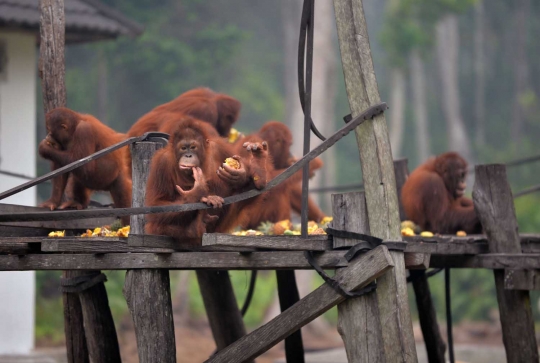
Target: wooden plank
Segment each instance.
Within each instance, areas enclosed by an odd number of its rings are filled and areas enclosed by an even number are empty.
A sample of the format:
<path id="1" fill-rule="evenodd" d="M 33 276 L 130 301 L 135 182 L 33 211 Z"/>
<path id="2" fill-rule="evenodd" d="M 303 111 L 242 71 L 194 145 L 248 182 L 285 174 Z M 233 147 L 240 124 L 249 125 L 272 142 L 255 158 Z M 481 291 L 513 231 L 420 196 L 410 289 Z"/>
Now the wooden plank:
<path id="1" fill-rule="evenodd" d="M 203 251 L 226 252 L 252 252 L 256 249 L 250 248 L 219 246 L 198 246 L 182 247 L 177 249 L 167 248 L 143 247 L 129 245 L 126 238 L 102 237 L 104 238 L 95 237 L 90 238 L 69 238 L 41 239 L 41 251 L 48 252 L 94 253 L 117 253 L 121 252 L 134 253 L 171 253 L 179 251 Z M 2 244 L 0 241 L 0 252 L 2 249 Z"/>
<path id="2" fill-rule="evenodd" d="M 83 270 L 87 269 L 104 270 L 148 269 L 152 268 L 163 269 L 193 270 L 197 269 L 212 270 L 281 270 L 312 269 L 301 251 L 290 251 L 286 252 L 251 252 L 247 253 L 229 252 L 186 252 L 164 253 L 116 253 L 94 254 L 29 254 L 21 256 L 13 255 L 0 255 L 0 271 L 58 270 Z M 344 255 L 346 251 L 315 252 L 315 259 L 322 268 L 329 269 L 348 266 Z M 529 262 L 540 268 L 540 262 L 533 262 L 539 255 L 534 255 Z M 512 262 L 517 266 L 522 262 L 523 257 L 516 259 Z M 456 256 L 459 261 L 463 256 Z M 486 267 L 481 265 L 471 267 Z M 500 263 L 507 263 L 506 259 Z M 432 261 L 429 266 L 433 267 Z"/>
<path id="3" fill-rule="evenodd" d="M 508 290 L 540 290 L 540 270 L 518 270 L 506 269 L 504 275 L 504 288 Z"/>
<path id="4" fill-rule="evenodd" d="M 4 226 L 18 226 L 40 228 L 54 230 L 76 229 L 79 230 L 94 229 L 95 227 L 109 225 L 115 222 L 116 218 L 94 218 L 90 219 L 67 220 L 51 221 L 20 222 L 0 222 L 0 229 L 4 228 Z M 44 208 L 35 207 L 10 204 L 0 203 L 0 213 L 7 213 L 14 212 L 12 213 L 30 212 L 49 211 L 48 209 Z"/>
<path id="5" fill-rule="evenodd" d="M 59 270 L 97 269 L 102 270 L 146 269 L 148 268 L 190 270 L 198 269 L 217 270 L 239 270 L 312 269 L 301 251 L 289 251 L 287 252 L 251 252 L 247 253 L 229 252 L 185 252 L 163 253 L 124 253 L 84 254 L 76 253 L 70 254 L 58 253 L 30 254 L 18 256 L 14 255 L 0 255 L 0 271 Z M 473 256 L 455 255 L 451 256 L 431 255 L 429 267 L 474 268 L 501 269 L 540 269 L 540 254 L 488 254 Z M 344 257 L 345 251 L 329 251 L 315 254 L 315 258 L 324 269 L 331 269 L 348 266 Z"/>
<path id="6" fill-rule="evenodd" d="M 508 253 L 521 254 L 521 248 L 512 194 L 506 175 L 506 169 L 504 165 L 480 165 L 475 167 L 475 182 L 473 192 L 473 198 L 476 210 L 488 239 L 490 251 L 494 253 Z M 494 274 L 502 329 L 507 361 L 511 363 L 526 362 L 539 362 L 539 357 L 532 315 L 529 292 L 521 290 L 504 290 L 504 270 L 495 270 Z"/>
<path id="7" fill-rule="evenodd" d="M 297 330 L 337 304 L 346 299 L 334 290 L 328 284 L 324 284 L 313 292 L 263 326 L 237 341 L 206 361 L 213 363 L 225 362 L 230 363 L 236 363 L 245 362 L 258 356 L 266 351 L 293 332 Z M 393 264 L 392 259 L 385 246 L 380 246 L 375 249 L 364 254 L 355 259 L 348 268 L 342 269 L 336 274 L 337 279 L 346 289 L 353 290 L 366 285 L 389 270 Z"/>
<path id="8" fill-rule="evenodd" d="M 40 250 L 40 243 L 39 243 L 42 239 L 42 237 L 7 237 L 0 239 L 0 254 L 19 254 L 38 253 Z"/>
<path id="9" fill-rule="evenodd" d="M 422 253 L 405 253 L 404 255 L 405 265 L 407 269 L 420 270 L 424 270 L 429 268 L 431 255 Z"/>
<path id="10" fill-rule="evenodd" d="M 512 269 L 540 269 L 540 254 L 493 254 L 485 254 L 473 256 L 469 256 L 451 255 L 447 256 L 441 255 L 432 255 L 430 261 L 430 267 L 435 268 L 443 268 L 447 267 L 452 268 L 476 268 L 499 269 L 503 269 L 507 268 Z"/>
<path id="11" fill-rule="evenodd" d="M 343 301 L 338 307 L 338 330 L 343 340 L 349 362 L 368 362 L 372 363 L 385 362 L 383 347 L 383 342 L 380 316 L 377 299 L 377 292 L 374 291 L 363 296 Z M 332 226 L 337 229 L 360 233 L 369 233 L 369 222 L 367 216 L 364 193 L 344 194 L 332 195 L 332 213 L 333 217 Z M 334 244 L 340 245 L 348 242 L 338 238 L 334 238 Z"/>
<path id="12" fill-rule="evenodd" d="M 171 297 L 169 271 L 165 269 L 131 269 L 126 272 L 124 293 L 134 324 L 138 350 L 139 362 L 144 363 L 158 362 L 169 363 L 176 363 L 176 349 Z M 155 152 L 163 146 L 156 142 L 140 142 L 131 145 L 131 152 L 133 165 L 132 192 L 132 207 L 140 207 L 144 205 L 146 184 L 150 169 L 151 160 Z M 130 233 L 143 235 L 145 224 L 145 215 L 131 215 L 130 220 Z M 155 254 L 153 256 L 170 256 Z"/>
<path id="13" fill-rule="evenodd" d="M 220 234 L 216 233 L 208 234 L 203 235 L 202 246 L 223 246 L 250 247 L 262 249 L 283 250 L 298 250 L 323 251 L 332 249 L 332 241 L 328 235 L 313 235 L 306 239 L 299 236 L 257 236 L 253 237 L 245 236 L 238 236 L 227 234 Z"/>

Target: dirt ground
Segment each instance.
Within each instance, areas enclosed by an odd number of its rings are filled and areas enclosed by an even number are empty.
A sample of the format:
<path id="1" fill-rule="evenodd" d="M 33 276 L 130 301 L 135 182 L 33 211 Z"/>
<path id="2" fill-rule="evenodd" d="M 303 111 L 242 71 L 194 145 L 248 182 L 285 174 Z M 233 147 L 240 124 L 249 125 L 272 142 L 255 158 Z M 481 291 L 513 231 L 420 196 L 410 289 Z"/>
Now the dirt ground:
<path id="1" fill-rule="evenodd" d="M 202 320 L 194 321 L 175 315 L 177 361 L 185 363 L 198 363 L 203 362 L 213 353 L 215 346 L 207 321 Z M 483 354 L 479 351 L 488 347 L 502 347 L 502 338 L 500 325 L 496 319 L 491 322 L 463 322 L 453 328 L 454 338 L 456 349 L 460 346 L 467 346 L 474 351 L 474 346 L 478 348 L 478 356 Z M 304 344 L 306 352 L 339 348 L 343 348 L 343 343 L 335 327 L 329 326 L 323 331 L 306 328 L 302 331 Z M 123 363 L 137 363 L 138 361 L 136 341 L 132 323 L 128 314 L 121 322 L 118 328 L 118 335 Z M 256 363 L 273 363 L 284 357 L 284 345 L 282 341 L 257 359 Z M 54 356 L 56 362 L 61 363 L 65 362 L 65 349 L 57 346 L 53 351 L 47 342 L 37 341 L 38 351 L 49 352 L 48 357 Z M 421 329 L 416 322 L 413 327 L 418 349 L 424 349 Z M 439 323 L 443 337 L 446 341 L 446 329 L 443 321 Z M 479 358 L 473 358 L 467 362 L 484 362 Z"/>

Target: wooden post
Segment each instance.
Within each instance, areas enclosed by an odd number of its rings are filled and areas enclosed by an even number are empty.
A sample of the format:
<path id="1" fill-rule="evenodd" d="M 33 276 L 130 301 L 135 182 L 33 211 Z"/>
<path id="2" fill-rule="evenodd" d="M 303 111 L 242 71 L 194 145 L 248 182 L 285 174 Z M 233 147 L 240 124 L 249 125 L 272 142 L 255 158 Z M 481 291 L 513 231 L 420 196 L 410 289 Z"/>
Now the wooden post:
<path id="1" fill-rule="evenodd" d="M 157 362 L 170 363 L 176 362 L 176 351 L 172 308 L 170 288 L 169 271 L 165 269 L 140 269 L 140 270 L 127 270 L 124 288 L 124 293 L 134 324 L 137 342 L 139 361 L 143 363 Z M 155 142 L 142 142 L 133 144 L 131 149 L 133 164 L 133 196 L 132 203 L 133 207 L 143 206 L 145 197 L 146 183 L 149 174 L 150 164 L 153 154 L 163 145 Z M 137 234 L 144 234 L 144 216 L 132 215 L 130 222 L 130 233 Z"/>
<path id="2" fill-rule="evenodd" d="M 356 135 L 361 161 L 363 179 L 371 234 L 384 239 L 401 240 L 399 210 L 392 156 L 384 113 L 370 121 L 365 122 L 356 129 Z M 334 6 L 343 67 L 347 92 L 352 116 L 356 116 L 369 107 L 380 102 L 380 98 L 373 66 L 362 0 L 334 0 Z M 385 357 L 387 362 L 417 362 L 417 357 L 407 296 L 406 271 L 402 252 L 390 251 L 395 265 L 393 270 L 378 279 L 377 295 L 382 324 L 382 333 Z"/>
<path id="3" fill-rule="evenodd" d="M 440 331 L 427 277 L 424 270 L 415 270 L 409 269 L 409 274 L 412 280 L 412 284 L 415 295 L 420 324 L 427 352 L 428 360 L 431 363 L 445 363 L 445 357 L 446 345 L 442 338 Z M 398 196 L 401 221 L 406 220 L 406 215 L 401 200 L 401 190 L 409 174 L 407 158 L 394 161 L 394 166 Z"/>
<path id="4" fill-rule="evenodd" d="M 92 287 L 79 293 L 79 297 L 82 310 L 85 333 L 89 356 L 91 362 L 116 363 L 120 363 L 121 359 L 118 341 L 113 319 L 109 304 L 106 290 L 103 281 Z"/>
<path id="5" fill-rule="evenodd" d="M 366 362 L 373 363 L 386 362 L 383 348 L 381 324 L 376 290 L 363 296 L 348 299 L 338 305 L 338 330 L 344 342 L 349 363 Z M 332 195 L 333 216 L 332 227 L 337 229 L 366 234 L 370 233 L 364 192 L 354 192 L 353 193 L 337 194 Z M 334 238 L 335 242 L 339 242 L 339 238 Z"/>
<path id="6" fill-rule="evenodd" d="M 102 281 L 93 287 L 79 294 L 75 293 L 63 293 L 64 313 L 64 324 L 68 362 L 89 362 L 90 357 L 95 362 L 121 362 L 115 327 L 108 303 L 107 294 Z M 40 0 L 40 47 L 39 74 L 42 80 L 44 112 L 46 113 L 54 108 L 66 106 L 65 71 L 64 59 L 65 31 L 64 6 L 63 0 Z M 64 175 L 53 179 L 53 193 L 57 193 L 56 197 L 60 200 L 69 174 Z M 63 278 L 72 278 L 88 274 L 93 271 L 63 271 Z"/>
<path id="7" fill-rule="evenodd" d="M 511 189 L 507 180 L 505 165 L 480 165 L 475 167 L 475 182 L 473 190 L 473 199 L 476 210 L 488 239 L 490 253 L 504 253 L 521 254 L 521 249 L 518 228 Z M 494 270 L 495 283 L 500 312 L 500 316 L 507 359 L 508 363 L 529 362 L 538 362 L 539 358 L 530 301 L 529 292 L 520 290 L 504 290 L 504 270 Z"/>
<path id="8" fill-rule="evenodd" d="M 218 351 L 222 350 L 245 335 L 246 331 L 240 311 L 238 307 L 234 292 L 228 271 L 217 271 L 197 270 L 196 273 L 200 289 L 211 329 Z"/>

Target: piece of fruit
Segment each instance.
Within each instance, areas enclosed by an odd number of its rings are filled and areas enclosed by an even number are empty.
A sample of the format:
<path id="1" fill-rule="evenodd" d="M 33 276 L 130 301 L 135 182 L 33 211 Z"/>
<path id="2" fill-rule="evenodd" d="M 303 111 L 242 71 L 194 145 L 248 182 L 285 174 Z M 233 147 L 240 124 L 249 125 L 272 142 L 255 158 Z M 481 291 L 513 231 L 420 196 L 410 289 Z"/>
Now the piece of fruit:
<path id="1" fill-rule="evenodd" d="M 272 222 L 266 221 L 260 224 L 257 229 L 259 231 L 266 235 L 270 235 L 274 233 L 273 232 L 274 225 Z"/>
<path id="2" fill-rule="evenodd" d="M 232 168 L 236 169 L 240 169 L 240 163 L 235 159 L 230 157 L 225 159 L 225 164 L 226 164 Z"/>
<path id="3" fill-rule="evenodd" d="M 292 223 L 289 221 L 291 220 L 284 220 L 274 223 L 273 232 L 276 235 L 283 235 L 286 230 L 291 230 L 292 228 Z"/>
<path id="4" fill-rule="evenodd" d="M 231 128 L 228 138 L 228 142 L 231 143 L 233 143 L 244 136 L 242 133 L 237 130 L 233 128 Z"/>
<path id="5" fill-rule="evenodd" d="M 415 236 L 415 235 L 414 231 L 410 228 L 403 228 L 401 231 L 402 236 Z"/>
<path id="6" fill-rule="evenodd" d="M 315 235 L 325 235 L 326 233 L 322 228 L 318 228 L 308 234 Z"/>
<path id="7" fill-rule="evenodd" d="M 432 237 L 435 235 L 431 232 L 427 231 L 424 231 L 419 234 L 423 237 Z"/>
<path id="8" fill-rule="evenodd" d="M 48 234 L 48 237 L 64 237 L 65 235 L 65 231 L 53 231 Z"/>
<path id="9" fill-rule="evenodd" d="M 332 222 L 333 218 L 334 217 L 329 216 L 325 216 L 319 223 L 322 228 L 326 228 Z"/>
<path id="10" fill-rule="evenodd" d="M 463 237 L 467 236 L 467 233 L 464 231 L 458 231 L 456 234 L 456 236 Z"/>

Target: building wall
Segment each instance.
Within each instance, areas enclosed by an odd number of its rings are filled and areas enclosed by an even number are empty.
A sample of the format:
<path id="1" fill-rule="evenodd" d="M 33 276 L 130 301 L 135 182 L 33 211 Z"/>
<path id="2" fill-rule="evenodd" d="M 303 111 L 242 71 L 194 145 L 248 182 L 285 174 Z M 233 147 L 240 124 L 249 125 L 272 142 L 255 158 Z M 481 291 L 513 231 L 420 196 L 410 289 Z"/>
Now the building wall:
<path id="1" fill-rule="evenodd" d="M 36 163 L 36 129 L 35 125 L 36 109 L 36 64 L 37 51 L 35 35 L 26 33 L 4 32 L 0 31 L 0 42 L 7 47 L 7 66 L 0 76 L 0 171 L 7 171 L 35 177 Z M 0 272 L 0 353 L 28 353 L 34 346 L 35 272 Z M 34 206 L 36 202 L 36 188 L 32 188 L 0 201 L 0 203 L 7 203 Z M 25 179 L 0 174 L 0 192 L 24 183 Z"/>

